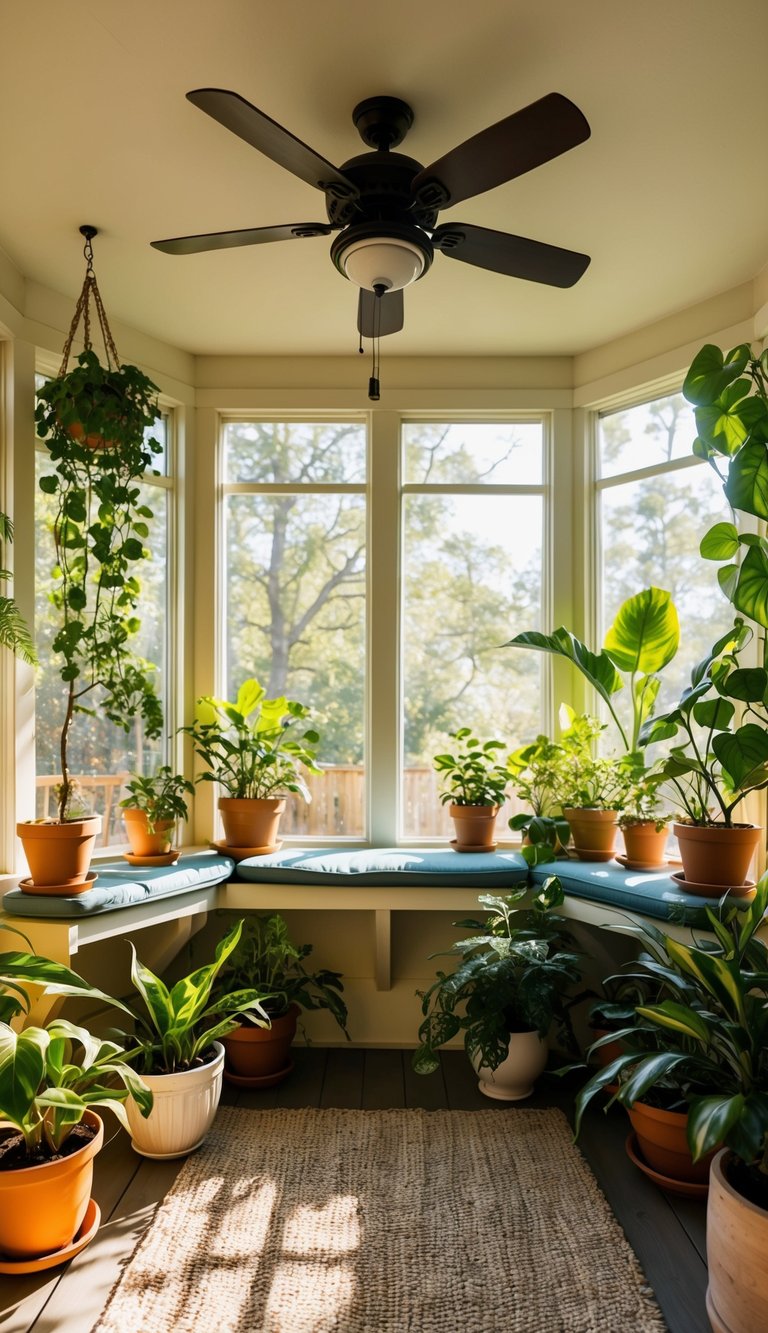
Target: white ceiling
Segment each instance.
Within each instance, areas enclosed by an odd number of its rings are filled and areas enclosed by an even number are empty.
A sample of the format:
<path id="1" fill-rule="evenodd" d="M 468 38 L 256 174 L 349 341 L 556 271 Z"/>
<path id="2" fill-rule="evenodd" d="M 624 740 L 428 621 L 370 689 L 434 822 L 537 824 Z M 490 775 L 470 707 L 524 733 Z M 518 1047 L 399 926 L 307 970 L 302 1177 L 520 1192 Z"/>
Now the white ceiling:
<path id="1" fill-rule="evenodd" d="M 403 97 L 415 110 L 415 124 L 400 150 L 426 164 L 483 128 L 553 90 L 574 100 L 592 125 L 592 138 L 559 159 L 439 216 L 521 234 L 591 254 L 592 264 L 576 288 L 562 291 L 489 273 L 438 255 L 425 278 L 406 292 L 406 329 L 388 340 L 387 351 L 404 355 L 564 355 L 590 348 L 751 279 L 768 260 L 768 171 L 766 167 L 768 5 L 765 0 L 651 0 L 635 5 L 625 0 L 446 0 L 434 5 L 403 0 L 371 5 L 347 0 L 97 0 L 0 0 L 0 247 L 27 277 L 74 299 L 84 277 L 78 224 L 96 224 L 96 271 L 109 315 L 195 354 L 355 354 L 357 291 L 331 266 L 328 237 L 174 258 L 149 249 L 152 238 L 325 218 L 323 195 L 256 152 L 186 101 L 186 90 L 204 85 L 234 89 L 337 165 L 365 150 L 350 119 L 356 102 L 378 93 Z"/>

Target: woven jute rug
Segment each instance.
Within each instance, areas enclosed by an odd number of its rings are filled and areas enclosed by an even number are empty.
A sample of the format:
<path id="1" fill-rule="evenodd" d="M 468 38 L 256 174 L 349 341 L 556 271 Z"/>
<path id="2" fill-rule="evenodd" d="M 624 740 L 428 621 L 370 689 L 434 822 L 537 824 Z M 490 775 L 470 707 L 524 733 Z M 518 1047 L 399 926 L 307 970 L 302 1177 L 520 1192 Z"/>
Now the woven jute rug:
<path id="1" fill-rule="evenodd" d="M 665 1333 L 666 1327 L 634 1255 L 573 1139 L 565 1116 L 557 1110 L 452 1111 L 252 1110 L 222 1107 L 206 1145 L 188 1159 L 128 1263 L 93 1333 L 436 1333 Z"/>

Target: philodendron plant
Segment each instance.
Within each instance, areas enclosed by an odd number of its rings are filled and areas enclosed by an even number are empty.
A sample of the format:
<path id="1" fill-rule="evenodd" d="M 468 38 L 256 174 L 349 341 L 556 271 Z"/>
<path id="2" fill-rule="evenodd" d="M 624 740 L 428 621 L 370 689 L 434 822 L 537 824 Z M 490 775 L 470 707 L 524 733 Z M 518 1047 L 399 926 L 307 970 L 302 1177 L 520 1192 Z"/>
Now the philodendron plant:
<path id="1" fill-rule="evenodd" d="M 641 729 L 652 715 L 661 682 L 660 672 L 671 662 L 677 652 L 680 634 L 676 609 L 668 592 L 652 586 L 625 601 L 619 609 L 599 653 L 594 653 L 565 627 L 559 627 L 550 636 L 536 630 L 519 633 L 504 646 L 532 649 L 552 654 L 572 663 L 604 701 L 614 724 L 623 749 L 629 753 L 637 752 L 641 743 Z M 616 706 L 616 697 L 625 687 L 625 675 L 628 688 L 630 715 L 629 725 L 621 716 Z"/>
<path id="2" fill-rule="evenodd" d="M 692 670 L 691 682 L 675 707 L 652 719 L 643 728 L 642 740 L 647 744 L 681 738 L 656 767 L 670 787 L 688 821 L 696 825 L 731 824 L 737 806 L 747 793 L 768 787 L 768 669 L 741 665 L 740 655 L 752 639 L 752 631 L 738 618 L 732 630 L 718 640 L 707 657 Z"/>
<path id="3" fill-rule="evenodd" d="M 734 511 L 765 522 L 768 518 L 768 349 L 756 355 L 748 344 L 741 344 L 724 355 L 720 348 L 709 344 L 701 348 L 690 367 L 683 386 L 684 396 L 694 405 L 697 433 L 692 452 L 708 461 L 722 481 L 725 495 Z M 738 612 L 754 621 L 764 629 L 768 628 L 768 540 L 754 531 L 741 529 L 734 523 L 720 522 L 713 526 L 701 541 L 700 552 L 705 558 L 724 563 L 717 575 L 722 590 Z"/>
<path id="4" fill-rule="evenodd" d="M 439 753 L 433 757 L 433 766 L 441 776 L 443 788 L 439 798 L 442 804 L 451 803 L 462 806 L 500 806 L 504 802 L 510 774 L 506 766 L 500 762 L 499 752 L 505 750 L 505 742 L 495 739 L 481 742 L 467 726 L 448 734 L 456 743 L 453 751 Z"/>

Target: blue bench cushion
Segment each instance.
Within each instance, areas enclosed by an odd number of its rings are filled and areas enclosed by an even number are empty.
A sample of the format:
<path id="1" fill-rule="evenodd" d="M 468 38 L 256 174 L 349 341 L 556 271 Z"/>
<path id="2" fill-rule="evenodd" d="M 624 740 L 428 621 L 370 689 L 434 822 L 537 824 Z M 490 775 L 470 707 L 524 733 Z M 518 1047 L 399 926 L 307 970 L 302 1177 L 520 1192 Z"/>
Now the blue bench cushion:
<path id="1" fill-rule="evenodd" d="M 183 855 L 174 866 L 154 867 L 133 867 L 122 861 L 96 865 L 97 879 L 93 887 L 78 895 L 65 896 L 24 893 L 21 889 L 9 890 L 3 897 L 3 906 L 8 915 L 29 917 L 72 918 L 120 909 L 152 899 L 166 897 L 222 882 L 230 877 L 234 864 L 230 857 L 212 852 Z"/>
<path id="2" fill-rule="evenodd" d="M 539 885 L 551 875 L 558 875 L 566 895 L 590 900 L 662 920 L 674 920 L 690 924 L 706 924 L 705 906 L 715 906 L 716 900 L 685 892 L 667 872 L 633 872 L 611 863 L 558 860 L 540 865 L 531 871 L 532 882 Z"/>
<path id="3" fill-rule="evenodd" d="M 289 850 L 242 860 L 237 865 L 237 877 L 249 881 L 303 885 L 389 886 L 414 884 L 446 887 L 470 885 L 480 890 L 512 887 L 527 880 L 528 869 L 522 857 L 514 852 L 458 853 L 451 849 L 416 851 L 393 848 L 340 852 L 318 850 Z"/>

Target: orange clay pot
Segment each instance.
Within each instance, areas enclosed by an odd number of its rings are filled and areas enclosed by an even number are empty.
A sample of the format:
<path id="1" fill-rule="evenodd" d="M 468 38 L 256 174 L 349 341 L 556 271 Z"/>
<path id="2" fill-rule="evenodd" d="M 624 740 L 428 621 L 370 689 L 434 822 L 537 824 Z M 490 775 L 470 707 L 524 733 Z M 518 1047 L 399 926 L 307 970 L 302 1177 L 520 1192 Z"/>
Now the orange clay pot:
<path id="1" fill-rule="evenodd" d="M 85 886 L 93 850 L 102 825 L 101 816 L 96 816 L 63 823 L 18 823 L 16 830 L 24 848 L 32 882 L 37 887 L 55 886 L 60 891 L 70 890 L 74 892 Z"/>
<path id="2" fill-rule="evenodd" d="M 453 844 L 456 851 L 465 852 L 488 850 L 495 846 L 495 821 L 500 808 L 498 805 L 476 806 L 451 803 L 448 811 L 453 821 L 456 834 Z"/>
<path id="3" fill-rule="evenodd" d="M 16 1170 L 0 1171 L 0 1253 L 13 1260 L 28 1260 L 62 1249 L 73 1241 L 84 1219 L 91 1192 L 93 1173 L 93 1160 L 103 1143 L 103 1122 L 93 1111 L 87 1110 L 82 1120 L 97 1131 L 93 1139 L 76 1152 L 59 1160 Z"/>
<path id="4" fill-rule="evenodd" d="M 280 818 L 286 807 L 286 798 L 247 799 L 220 797 L 218 803 L 224 829 L 226 845 L 235 848 L 270 848 L 276 844 Z"/>
<path id="5" fill-rule="evenodd" d="M 672 828 L 678 840 L 686 882 L 693 886 L 690 891 L 696 893 L 695 885 L 737 887 L 745 883 L 762 831 L 761 827 L 752 825 L 736 825 L 729 827 L 722 825 L 699 826 L 683 823 L 675 823 Z"/>
<path id="6" fill-rule="evenodd" d="M 742 1196 L 731 1183 L 727 1172 L 733 1155 L 724 1148 L 716 1156 L 711 1167 L 706 1226 L 708 1275 L 709 1281 L 706 1297 L 707 1313 L 714 1333 L 755 1333 L 766 1327 L 766 1312 L 768 1308 L 768 1211 Z"/>
<path id="7" fill-rule="evenodd" d="M 655 821 L 649 820 L 622 826 L 622 834 L 625 847 L 627 861 L 639 865 L 660 868 L 666 867 L 666 845 L 668 837 L 668 828 L 666 823 L 661 829 L 657 829 Z"/>
<path id="8" fill-rule="evenodd" d="M 710 1164 L 715 1155 L 714 1150 L 694 1164 L 687 1140 L 688 1112 L 663 1110 L 637 1101 L 627 1109 L 642 1157 L 654 1170 L 668 1178 L 686 1182 L 707 1183 Z"/>
<path id="9" fill-rule="evenodd" d="M 299 1005 L 291 1005 L 286 1014 L 272 1019 L 272 1028 L 265 1029 L 249 1025 L 242 1025 L 222 1038 L 226 1055 L 224 1077 L 233 1074 L 239 1079 L 245 1078 L 259 1080 L 283 1073 L 286 1077 L 290 1071 L 290 1048 L 294 1039 L 300 1010 Z"/>
<path id="10" fill-rule="evenodd" d="M 614 857 L 618 815 L 616 811 L 594 808 L 564 808 L 563 813 L 572 831 L 574 849 L 578 858 L 585 861 L 608 861 Z"/>
<path id="11" fill-rule="evenodd" d="M 166 854 L 171 850 L 175 828 L 175 820 L 160 820 L 155 823 L 153 833 L 148 832 L 146 811 L 128 808 L 123 810 L 122 815 L 132 854 L 139 856 L 154 856 Z"/>

